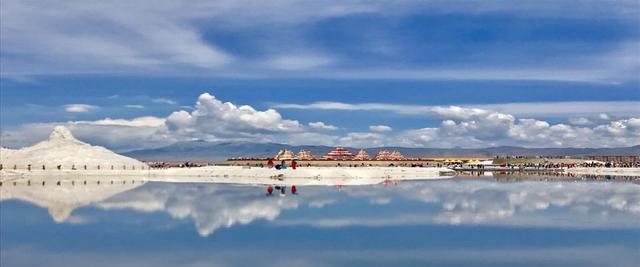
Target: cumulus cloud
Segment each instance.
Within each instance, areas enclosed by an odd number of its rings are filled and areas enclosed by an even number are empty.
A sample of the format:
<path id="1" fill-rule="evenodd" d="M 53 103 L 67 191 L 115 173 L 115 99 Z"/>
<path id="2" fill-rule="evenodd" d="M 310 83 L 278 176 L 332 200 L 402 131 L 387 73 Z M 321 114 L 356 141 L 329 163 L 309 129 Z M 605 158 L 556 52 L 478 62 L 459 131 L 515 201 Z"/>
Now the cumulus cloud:
<path id="1" fill-rule="evenodd" d="M 273 109 L 268 109 L 264 111 L 259 111 L 248 105 L 244 105 L 238 106 L 230 102 L 223 102 L 217 99 L 212 95 L 205 93 L 199 96 L 194 111 L 188 112 L 183 110 L 174 112 L 167 117 L 166 123 L 169 130 L 175 134 L 213 140 L 224 138 L 245 137 L 245 138 L 256 137 L 262 134 L 275 133 L 294 132 L 301 131 L 302 127 L 298 121 L 283 119 L 279 112 Z"/>
<path id="2" fill-rule="evenodd" d="M 637 117 L 609 117 L 608 122 L 595 117 L 588 120 L 594 123 L 590 125 L 555 123 L 533 118 L 521 118 L 514 115 L 481 108 L 454 106 L 429 108 L 428 114 L 442 119 L 439 125 L 391 132 L 391 127 L 384 125 L 372 125 L 369 132 L 350 132 L 346 134 L 330 134 L 317 132 L 317 130 L 336 130 L 340 128 L 319 121 L 302 125 L 297 120 L 285 119 L 276 109 L 257 110 L 250 106 L 221 101 L 211 94 L 204 93 L 198 97 L 193 109 L 175 111 L 165 118 L 147 116 L 130 119 L 116 119 L 108 118 L 92 121 L 78 121 L 26 124 L 16 128 L 3 129 L 0 141 L 7 147 L 18 147 L 34 143 L 45 138 L 55 124 L 66 124 L 80 139 L 115 149 L 135 149 L 169 144 L 173 142 L 195 140 L 226 141 L 276 142 L 298 145 L 308 144 L 365 147 L 389 146 L 428 147 L 466 147 L 473 148 L 498 146 L 551 147 L 626 147 L 640 144 L 640 129 Z"/>
<path id="3" fill-rule="evenodd" d="M 417 146 L 466 147 L 480 147 L 504 145 L 511 145 L 535 147 L 604 147 L 627 146 L 640 144 L 640 130 L 635 124 L 637 118 L 624 119 L 597 126 L 592 128 L 575 126 L 564 124 L 552 124 L 542 120 L 522 118 L 518 119 L 512 115 L 483 109 L 453 106 L 433 108 L 434 112 L 444 119 L 438 128 L 426 128 L 406 131 L 399 136 L 401 143 Z"/>
<path id="4" fill-rule="evenodd" d="M 19 147 L 32 144 L 45 138 L 54 126 L 60 124 L 66 125 L 82 140 L 101 145 L 114 149 L 129 149 L 149 147 L 168 144 L 174 142 L 198 139 L 211 141 L 228 140 L 263 142 L 269 142 L 289 140 L 309 141 L 301 135 L 288 137 L 284 135 L 304 134 L 306 129 L 298 121 L 285 119 L 274 109 L 259 111 L 248 105 L 238 106 L 229 102 L 223 102 L 208 93 L 204 93 L 198 97 L 194 110 L 190 111 L 181 110 L 173 112 L 165 118 L 148 116 L 129 119 L 115 119 L 109 118 L 93 121 L 77 121 L 46 123 L 35 123 L 27 124 L 11 129 L 3 129 L 1 141 L 3 145 L 11 147 Z M 313 140 L 326 139 L 327 137 L 318 134 Z M 328 125 L 323 125 L 328 129 L 336 126 Z"/>
<path id="5" fill-rule="evenodd" d="M 375 132 L 389 132 L 393 130 L 392 127 L 385 125 L 371 125 L 370 127 L 369 125 L 369 130 Z"/>
<path id="6" fill-rule="evenodd" d="M 65 107 L 65 111 L 72 113 L 84 113 L 89 112 L 98 108 L 97 106 L 85 104 L 69 104 L 64 106 Z"/>
<path id="7" fill-rule="evenodd" d="M 330 130 L 330 131 L 339 129 L 337 126 L 331 125 L 326 124 L 322 122 L 311 122 L 307 124 L 312 128 L 320 130 Z"/>

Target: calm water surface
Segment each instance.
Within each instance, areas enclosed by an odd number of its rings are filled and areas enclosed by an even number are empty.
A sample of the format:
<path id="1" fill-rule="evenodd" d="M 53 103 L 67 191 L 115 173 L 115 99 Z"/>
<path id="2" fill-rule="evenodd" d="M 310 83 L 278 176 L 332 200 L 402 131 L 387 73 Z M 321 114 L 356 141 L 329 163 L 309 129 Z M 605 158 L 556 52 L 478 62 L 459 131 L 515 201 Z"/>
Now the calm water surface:
<path id="1" fill-rule="evenodd" d="M 347 187 L 323 186 L 298 188 L 300 194 L 292 195 L 287 187 L 285 196 L 266 196 L 266 186 L 250 186 L 207 184 L 145 183 L 138 182 L 89 184 L 3 184 L 0 223 L 1 266 L 352 266 L 640 266 L 640 185 L 623 181 L 512 181 L 515 179 L 458 179 Z"/>

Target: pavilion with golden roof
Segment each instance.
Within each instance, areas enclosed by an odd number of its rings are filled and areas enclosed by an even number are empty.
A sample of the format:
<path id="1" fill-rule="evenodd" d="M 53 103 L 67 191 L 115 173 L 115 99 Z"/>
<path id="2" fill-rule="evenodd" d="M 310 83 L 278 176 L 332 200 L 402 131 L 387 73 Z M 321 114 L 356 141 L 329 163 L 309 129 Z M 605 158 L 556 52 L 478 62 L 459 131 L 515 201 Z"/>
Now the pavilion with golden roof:
<path id="1" fill-rule="evenodd" d="M 300 160 L 314 160 L 317 158 L 309 151 L 305 150 L 301 150 L 297 155 L 297 158 Z"/>
<path id="2" fill-rule="evenodd" d="M 371 158 L 367 152 L 363 149 L 361 149 L 354 157 L 353 159 L 356 160 L 371 160 Z"/>
<path id="3" fill-rule="evenodd" d="M 396 151 L 391 152 L 386 150 L 382 150 L 378 152 L 375 157 L 375 160 L 386 161 L 391 161 L 404 160 L 406 159 L 400 152 Z"/>
<path id="4" fill-rule="evenodd" d="M 328 160 L 353 160 L 354 156 L 350 151 L 342 147 L 337 147 L 332 150 L 323 156 L 323 159 Z"/>
<path id="5" fill-rule="evenodd" d="M 275 160 L 291 160 L 295 158 L 293 151 L 284 149 L 283 149 L 279 151 L 274 157 Z"/>

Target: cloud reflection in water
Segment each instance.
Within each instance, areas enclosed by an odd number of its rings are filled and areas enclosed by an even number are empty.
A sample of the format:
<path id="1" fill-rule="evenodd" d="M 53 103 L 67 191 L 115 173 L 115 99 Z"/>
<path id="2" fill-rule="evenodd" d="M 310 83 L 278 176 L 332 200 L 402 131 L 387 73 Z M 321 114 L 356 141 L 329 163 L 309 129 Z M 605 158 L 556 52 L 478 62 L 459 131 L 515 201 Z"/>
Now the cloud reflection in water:
<path id="1" fill-rule="evenodd" d="M 202 236 L 207 236 L 222 227 L 230 227 L 237 224 L 248 224 L 261 218 L 279 225 L 309 225 L 319 227 L 335 227 L 351 225 L 378 226 L 417 224 L 470 224 L 553 227 L 597 228 L 601 227 L 628 228 L 637 226 L 636 222 L 640 220 L 640 186 L 628 183 L 566 182 L 524 182 L 462 181 L 436 181 L 420 183 L 416 182 L 404 183 L 394 186 L 374 186 L 348 187 L 341 191 L 331 187 L 303 187 L 299 195 L 265 197 L 262 187 L 192 184 L 169 184 L 153 183 L 116 196 L 96 205 L 103 209 L 131 209 L 144 212 L 163 211 L 177 219 L 191 218 Z M 341 204 L 365 199 L 367 205 L 374 206 L 375 213 L 361 211 L 370 209 L 343 208 Z M 295 210 L 302 206 L 321 210 L 319 212 L 297 216 Z M 291 210 L 291 216 L 279 217 L 284 210 Z"/>

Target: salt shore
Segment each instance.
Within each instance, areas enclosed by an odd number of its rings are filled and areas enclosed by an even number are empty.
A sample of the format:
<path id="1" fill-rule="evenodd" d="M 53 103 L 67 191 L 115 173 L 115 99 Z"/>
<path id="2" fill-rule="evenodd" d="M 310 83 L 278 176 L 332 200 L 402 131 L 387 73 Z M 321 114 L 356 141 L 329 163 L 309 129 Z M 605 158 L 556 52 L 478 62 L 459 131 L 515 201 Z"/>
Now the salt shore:
<path id="1" fill-rule="evenodd" d="M 598 175 L 621 176 L 640 176 L 640 168 L 615 168 L 593 167 L 576 167 L 570 168 L 565 169 L 565 172 L 574 174 L 583 175 Z"/>
<path id="2" fill-rule="evenodd" d="M 171 182 L 195 182 L 218 183 L 251 184 L 309 185 L 354 185 L 377 184 L 387 181 L 441 179 L 453 178 L 454 174 L 452 170 L 445 168 L 372 167 L 362 168 L 336 167 L 309 167 L 279 170 L 272 168 L 229 166 L 210 166 L 194 168 L 177 168 L 142 170 L 52 170 L 48 171 L 36 170 L 29 171 L 25 170 L 0 170 L 0 181 L 9 181 L 22 179 L 57 180 L 107 179 L 112 178 L 124 179 L 128 178 L 139 179 L 146 181 Z"/>

